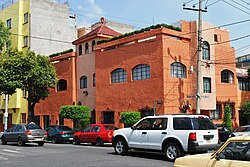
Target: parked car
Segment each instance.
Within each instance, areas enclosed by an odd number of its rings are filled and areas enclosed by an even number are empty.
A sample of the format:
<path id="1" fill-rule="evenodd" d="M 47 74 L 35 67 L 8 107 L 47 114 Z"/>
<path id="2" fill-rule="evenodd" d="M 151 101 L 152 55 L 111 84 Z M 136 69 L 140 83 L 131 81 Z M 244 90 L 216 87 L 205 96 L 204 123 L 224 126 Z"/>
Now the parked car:
<path id="1" fill-rule="evenodd" d="M 48 132 L 48 140 L 52 141 L 52 143 L 68 142 L 73 143 L 73 138 L 75 130 L 74 132 L 70 127 L 61 125 L 51 125 L 44 129 Z"/>
<path id="2" fill-rule="evenodd" d="M 7 142 L 17 142 L 19 146 L 23 146 L 26 143 L 32 142 L 34 143 L 38 143 L 38 146 L 43 146 L 45 141 L 47 140 L 47 132 L 37 125 L 35 124 L 17 124 L 12 126 L 3 133 L 1 139 L 3 145 L 7 144 Z"/>
<path id="3" fill-rule="evenodd" d="M 226 125 L 220 124 L 216 124 L 215 126 L 217 127 L 219 134 L 219 138 L 220 142 L 226 142 L 229 137 L 231 133 L 230 129 L 225 126 Z"/>
<path id="4" fill-rule="evenodd" d="M 163 152 L 167 160 L 174 161 L 178 157 L 182 156 L 186 153 L 193 153 L 206 152 L 210 149 L 215 149 L 219 147 L 218 140 L 218 131 L 213 123 L 209 119 L 207 116 L 201 115 L 161 115 L 159 116 L 150 116 L 142 118 L 140 121 L 130 128 L 125 128 L 114 131 L 113 140 L 113 146 L 116 153 L 122 155 L 127 154 L 129 149 L 139 149 Z"/>
<path id="5" fill-rule="evenodd" d="M 244 135 L 248 135 L 249 134 L 250 136 L 250 125 L 244 125 L 246 126 L 241 126 L 236 129 L 235 131 L 230 134 L 230 137 L 239 136 Z"/>
<path id="6" fill-rule="evenodd" d="M 92 143 L 92 145 L 102 146 L 105 143 L 111 143 L 112 141 L 113 131 L 118 128 L 115 127 L 115 126 L 107 124 L 91 124 L 83 129 L 82 131 L 75 132 L 73 140 L 74 140 L 74 144 L 77 145 L 81 143 Z"/>
<path id="7" fill-rule="evenodd" d="M 246 136 L 240 136 L 229 138 L 216 152 L 207 154 L 201 154 L 182 157 L 176 159 L 174 165 L 174 167 L 249 167 L 250 165 L 250 136 L 248 135 Z"/>

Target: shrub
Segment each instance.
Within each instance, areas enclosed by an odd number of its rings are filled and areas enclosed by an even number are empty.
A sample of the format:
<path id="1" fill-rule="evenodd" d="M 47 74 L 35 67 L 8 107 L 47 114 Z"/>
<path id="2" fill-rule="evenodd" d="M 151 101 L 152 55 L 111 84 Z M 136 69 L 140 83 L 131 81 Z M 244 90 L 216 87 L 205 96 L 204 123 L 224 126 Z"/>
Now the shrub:
<path id="1" fill-rule="evenodd" d="M 140 112 L 130 111 L 126 111 L 128 112 L 122 112 L 121 117 L 121 123 L 122 121 L 125 125 L 126 128 L 126 126 L 130 126 L 132 125 L 140 120 Z"/>
<path id="2" fill-rule="evenodd" d="M 224 114 L 223 123 L 226 127 L 232 131 L 233 130 L 232 125 L 232 123 L 230 111 L 230 106 L 228 105 L 226 105 L 224 110 Z"/>

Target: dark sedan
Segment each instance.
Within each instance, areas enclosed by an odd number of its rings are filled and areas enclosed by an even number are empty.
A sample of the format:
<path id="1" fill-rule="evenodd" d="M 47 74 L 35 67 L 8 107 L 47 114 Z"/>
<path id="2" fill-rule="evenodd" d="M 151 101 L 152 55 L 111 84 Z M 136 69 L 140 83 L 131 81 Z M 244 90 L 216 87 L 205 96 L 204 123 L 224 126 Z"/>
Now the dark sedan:
<path id="1" fill-rule="evenodd" d="M 47 130 L 48 134 L 48 140 L 52 141 L 53 143 L 68 142 L 73 143 L 73 138 L 74 132 L 70 127 L 61 125 L 50 125 L 52 126 L 48 126 L 45 130 Z"/>
<path id="2" fill-rule="evenodd" d="M 8 129 L 2 134 L 1 139 L 3 145 L 7 144 L 7 142 L 17 142 L 19 146 L 23 146 L 26 143 L 32 142 L 34 143 L 38 143 L 38 146 L 43 146 L 45 141 L 46 139 L 47 141 L 47 132 L 39 127 L 38 125 L 34 124 L 16 124 L 18 125 L 14 125 Z"/>

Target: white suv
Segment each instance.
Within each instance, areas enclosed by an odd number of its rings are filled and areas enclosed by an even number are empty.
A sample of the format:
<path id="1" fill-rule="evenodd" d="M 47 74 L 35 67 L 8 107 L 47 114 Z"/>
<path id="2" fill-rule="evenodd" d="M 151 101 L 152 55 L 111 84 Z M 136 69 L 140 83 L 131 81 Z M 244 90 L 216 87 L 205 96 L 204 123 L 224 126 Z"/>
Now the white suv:
<path id="1" fill-rule="evenodd" d="M 186 153 L 191 153 L 206 152 L 210 149 L 215 149 L 219 147 L 218 131 L 214 125 L 207 116 L 201 115 L 161 115 L 159 116 L 150 116 L 142 118 L 140 121 L 130 128 L 126 128 L 115 130 L 113 136 L 113 146 L 116 153 L 123 155 L 127 153 L 129 149 L 139 149 L 155 151 L 160 151 L 164 153 L 168 161 L 174 161 L 178 157 L 182 156 Z"/>

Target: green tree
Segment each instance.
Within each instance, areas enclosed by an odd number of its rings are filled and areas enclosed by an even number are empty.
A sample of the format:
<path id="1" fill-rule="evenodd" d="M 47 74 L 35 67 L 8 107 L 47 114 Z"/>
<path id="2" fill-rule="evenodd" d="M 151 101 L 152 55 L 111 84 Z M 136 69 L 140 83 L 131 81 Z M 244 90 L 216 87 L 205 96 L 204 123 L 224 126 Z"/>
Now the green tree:
<path id="1" fill-rule="evenodd" d="M 140 120 L 140 112 L 130 111 L 125 111 L 127 112 L 122 112 L 121 117 L 121 123 L 122 121 L 125 125 L 125 127 L 130 126 L 131 126 Z"/>
<path id="2" fill-rule="evenodd" d="M 0 94 L 6 94 L 11 95 L 15 93 L 16 89 L 17 88 L 21 88 L 21 80 L 19 76 L 20 72 L 19 69 L 15 68 L 18 66 L 18 62 L 16 61 L 16 57 L 20 57 L 22 54 L 21 52 L 13 51 L 9 50 L 1 54 L 0 57 Z"/>
<path id="3" fill-rule="evenodd" d="M 233 130 L 232 125 L 232 123 L 230 111 L 230 106 L 228 105 L 226 105 L 224 110 L 224 114 L 223 123 L 228 129 L 232 131 Z"/>
<path id="4" fill-rule="evenodd" d="M 241 117 L 246 119 L 248 124 L 250 124 L 250 101 L 248 101 L 246 102 L 241 104 L 240 107 L 240 112 L 239 113 Z"/>
<path id="5" fill-rule="evenodd" d="M 12 82 L 8 82 L 12 90 L 15 88 L 21 88 L 29 93 L 27 98 L 28 102 L 28 122 L 34 121 L 34 110 L 35 106 L 40 100 L 44 100 L 49 94 L 49 88 L 53 88 L 57 82 L 57 78 L 55 70 L 53 64 L 49 60 L 49 58 L 45 56 L 37 55 L 33 52 L 29 51 L 24 52 L 15 50 L 9 50 L 3 53 L 2 60 L 10 63 L 6 63 L 1 72 L 7 73 L 4 77 L 8 77 L 12 78 L 13 84 Z M 1 84 L 6 90 L 7 86 Z M 4 78 L 0 79 L 4 81 Z M 6 76 L 8 74 L 10 76 Z"/>
<path id="6" fill-rule="evenodd" d="M 60 111 L 60 113 L 63 118 L 72 119 L 74 122 L 76 126 L 75 128 L 80 129 L 86 126 L 90 123 L 90 111 L 89 107 L 85 106 L 65 105 L 67 106 L 61 106 Z M 80 124 L 80 128 L 79 126 Z"/>
<path id="7" fill-rule="evenodd" d="M 3 23 L 3 22 L 0 21 L 0 49 L 1 51 L 3 47 L 5 43 L 11 42 L 10 41 L 10 36 L 11 34 L 10 33 L 5 27 Z"/>

